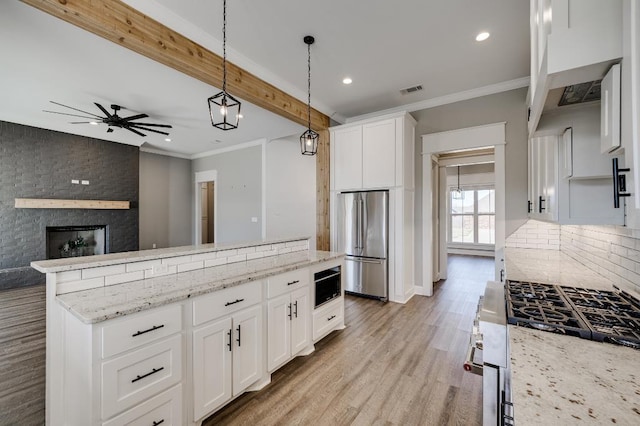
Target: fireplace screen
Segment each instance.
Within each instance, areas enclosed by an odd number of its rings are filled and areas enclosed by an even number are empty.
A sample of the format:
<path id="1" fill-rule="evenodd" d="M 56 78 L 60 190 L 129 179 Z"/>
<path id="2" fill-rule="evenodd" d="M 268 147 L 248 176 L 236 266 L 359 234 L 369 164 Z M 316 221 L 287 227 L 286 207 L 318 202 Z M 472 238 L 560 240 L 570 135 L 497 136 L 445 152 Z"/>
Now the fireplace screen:
<path id="1" fill-rule="evenodd" d="M 108 231 L 106 225 L 93 225 L 91 226 L 82 226 L 48 227 L 46 229 L 47 259 L 52 259 L 83 256 L 88 256 L 108 253 Z"/>

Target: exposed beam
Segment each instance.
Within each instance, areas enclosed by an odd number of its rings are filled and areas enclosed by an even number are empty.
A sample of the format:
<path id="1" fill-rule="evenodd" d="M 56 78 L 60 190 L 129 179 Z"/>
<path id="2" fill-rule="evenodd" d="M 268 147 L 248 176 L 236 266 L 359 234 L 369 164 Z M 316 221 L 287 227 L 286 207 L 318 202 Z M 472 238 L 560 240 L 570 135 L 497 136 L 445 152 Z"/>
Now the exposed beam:
<path id="1" fill-rule="evenodd" d="M 20 0 L 25 3 L 72 24 L 194 78 L 218 88 L 222 87 L 222 57 L 216 54 L 136 10 L 118 0 Z M 227 61 L 227 88 L 230 93 L 248 102 L 300 124 L 307 126 L 307 104 Z M 312 128 L 317 131 L 328 128 L 330 122 L 329 117 L 312 108 L 311 115 Z"/>
<path id="2" fill-rule="evenodd" d="M 330 133 L 327 129 L 319 132 L 319 139 L 318 150 L 316 156 L 316 250 L 330 250 L 330 225 L 329 221 L 330 211 L 330 187 L 329 183 L 330 169 Z"/>

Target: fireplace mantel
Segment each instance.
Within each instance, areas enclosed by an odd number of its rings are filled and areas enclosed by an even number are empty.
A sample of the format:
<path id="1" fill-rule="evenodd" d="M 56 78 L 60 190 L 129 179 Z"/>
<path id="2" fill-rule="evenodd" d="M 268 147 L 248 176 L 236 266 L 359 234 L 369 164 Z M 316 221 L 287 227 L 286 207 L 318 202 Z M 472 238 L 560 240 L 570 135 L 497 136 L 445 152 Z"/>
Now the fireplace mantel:
<path id="1" fill-rule="evenodd" d="M 58 199 L 45 199 L 23 198 L 15 198 L 15 208 L 42 209 L 130 209 L 130 201 L 93 200 Z"/>

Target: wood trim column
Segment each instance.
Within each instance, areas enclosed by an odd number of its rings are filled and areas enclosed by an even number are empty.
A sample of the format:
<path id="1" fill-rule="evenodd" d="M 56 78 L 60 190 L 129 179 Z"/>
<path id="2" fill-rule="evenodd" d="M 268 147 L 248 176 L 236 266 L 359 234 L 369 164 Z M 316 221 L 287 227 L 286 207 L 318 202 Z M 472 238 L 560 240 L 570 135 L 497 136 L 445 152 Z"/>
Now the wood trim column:
<path id="1" fill-rule="evenodd" d="M 328 128 L 319 132 L 319 139 L 318 150 L 316 156 L 316 200 L 317 204 L 316 209 L 316 250 L 330 250 L 330 133 Z"/>

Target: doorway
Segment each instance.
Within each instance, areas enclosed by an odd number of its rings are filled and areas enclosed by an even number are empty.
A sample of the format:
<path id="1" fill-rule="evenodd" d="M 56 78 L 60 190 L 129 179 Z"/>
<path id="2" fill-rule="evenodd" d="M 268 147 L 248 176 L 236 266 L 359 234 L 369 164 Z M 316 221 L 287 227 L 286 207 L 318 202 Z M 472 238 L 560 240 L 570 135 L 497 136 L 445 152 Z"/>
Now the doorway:
<path id="1" fill-rule="evenodd" d="M 495 255 L 498 259 L 504 250 L 506 217 L 505 208 L 505 190 L 506 186 L 505 169 L 505 122 L 426 135 L 422 135 L 423 149 L 423 210 L 422 275 L 422 288 L 416 287 L 416 293 L 429 296 L 433 294 L 433 282 L 442 279 L 446 279 L 447 274 L 446 223 L 445 217 L 447 213 L 446 208 L 440 201 L 447 192 L 445 187 L 446 175 L 441 165 L 446 165 L 444 160 L 439 159 L 440 155 L 447 153 L 462 153 L 476 150 L 493 149 L 492 161 L 494 162 L 495 194 L 495 210 L 494 214 L 495 228 Z M 495 276 L 499 277 L 499 269 L 496 262 Z M 457 165 L 455 160 L 451 160 L 450 166 Z M 440 173 L 435 173 L 435 169 L 440 169 Z"/>
<path id="2" fill-rule="evenodd" d="M 215 182 L 211 181 L 212 182 L 204 182 L 200 183 L 201 187 L 201 198 L 200 207 L 201 215 L 201 244 L 215 243 L 215 229 L 214 224 L 215 212 L 214 208 L 215 202 Z"/>
<path id="3" fill-rule="evenodd" d="M 203 244 L 214 243 L 218 235 L 217 230 L 217 196 L 219 185 L 216 169 L 207 171 L 197 172 L 195 174 L 194 214 L 195 212 L 193 242 L 195 244 Z"/>

